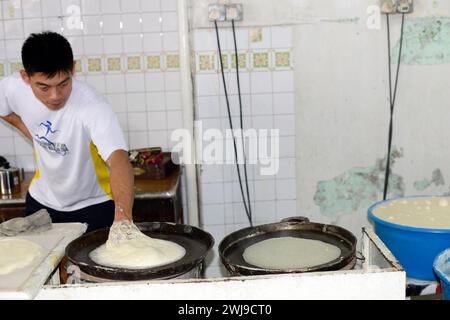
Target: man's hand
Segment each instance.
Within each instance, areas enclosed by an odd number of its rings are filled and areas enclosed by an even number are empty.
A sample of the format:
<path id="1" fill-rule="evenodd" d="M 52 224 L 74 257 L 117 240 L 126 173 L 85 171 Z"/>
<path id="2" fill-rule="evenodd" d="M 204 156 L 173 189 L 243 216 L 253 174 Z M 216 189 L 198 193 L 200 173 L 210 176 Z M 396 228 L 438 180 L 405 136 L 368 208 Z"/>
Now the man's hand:
<path id="1" fill-rule="evenodd" d="M 134 224 L 132 220 L 132 210 L 134 199 L 134 172 L 130 163 L 127 152 L 123 150 L 115 150 L 110 156 L 107 161 L 110 172 L 110 183 L 114 201 L 115 203 L 115 215 L 113 224 L 110 229 L 107 245 L 115 245 L 124 240 L 130 240 L 140 233 L 139 229 Z"/>
<path id="2" fill-rule="evenodd" d="M 118 221 L 114 221 L 113 225 L 111 226 L 107 242 L 105 243 L 108 245 L 118 245 L 120 242 L 133 240 L 138 238 L 144 236 L 135 224 L 129 220 L 126 219 Z"/>
<path id="3" fill-rule="evenodd" d="M 115 150 L 110 156 L 107 161 L 108 166 L 110 170 L 110 183 L 114 201 L 115 203 L 115 221 L 126 220 L 132 221 L 132 210 L 134 199 L 134 172 L 130 163 L 127 152 L 123 150 Z"/>

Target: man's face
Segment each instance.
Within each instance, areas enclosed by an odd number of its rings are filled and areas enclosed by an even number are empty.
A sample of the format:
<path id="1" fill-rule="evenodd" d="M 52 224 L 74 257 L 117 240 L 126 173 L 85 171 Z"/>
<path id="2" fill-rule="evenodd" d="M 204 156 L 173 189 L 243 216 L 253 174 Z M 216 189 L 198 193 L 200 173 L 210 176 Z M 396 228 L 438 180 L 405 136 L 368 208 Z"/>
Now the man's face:
<path id="1" fill-rule="evenodd" d="M 30 76 L 23 70 L 20 71 L 22 78 L 27 84 L 29 84 L 36 98 L 51 110 L 58 110 L 64 107 L 71 94 L 73 72 L 59 72 L 54 77 L 50 78 L 45 74 L 37 72 Z"/>

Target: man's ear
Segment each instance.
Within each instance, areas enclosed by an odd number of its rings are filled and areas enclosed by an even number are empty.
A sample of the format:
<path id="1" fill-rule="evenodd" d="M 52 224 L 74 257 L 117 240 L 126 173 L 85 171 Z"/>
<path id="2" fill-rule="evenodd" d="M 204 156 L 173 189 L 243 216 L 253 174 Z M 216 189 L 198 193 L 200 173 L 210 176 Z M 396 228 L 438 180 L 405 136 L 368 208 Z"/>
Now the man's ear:
<path id="1" fill-rule="evenodd" d="M 77 62 L 75 59 L 73 62 L 73 66 L 71 72 L 73 77 L 74 75 L 75 77 L 76 71 L 76 66 Z"/>
<path id="2" fill-rule="evenodd" d="M 30 84 L 31 81 L 30 78 L 24 69 L 22 69 L 18 72 L 20 72 L 21 77 L 25 83 L 26 82 L 28 84 Z"/>

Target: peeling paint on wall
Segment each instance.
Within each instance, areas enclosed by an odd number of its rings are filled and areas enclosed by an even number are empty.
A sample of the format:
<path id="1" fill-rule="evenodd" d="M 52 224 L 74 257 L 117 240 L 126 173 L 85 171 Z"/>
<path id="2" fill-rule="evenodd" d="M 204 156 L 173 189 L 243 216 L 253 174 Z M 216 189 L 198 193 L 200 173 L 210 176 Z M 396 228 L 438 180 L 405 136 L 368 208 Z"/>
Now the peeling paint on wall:
<path id="1" fill-rule="evenodd" d="M 314 200 L 315 204 L 320 207 L 321 214 L 335 219 L 339 214 L 349 214 L 361 209 L 367 209 L 368 206 L 378 200 L 380 195 L 383 191 L 384 185 L 384 179 L 386 164 L 386 157 L 382 159 L 377 159 L 375 165 L 370 167 L 361 167 L 353 168 L 331 180 L 321 181 L 318 182 Z M 389 197 L 404 196 L 405 185 L 402 177 L 391 172 L 388 190 Z M 396 160 L 403 156 L 403 150 L 394 148 L 391 155 L 391 171 Z"/>
<path id="2" fill-rule="evenodd" d="M 416 190 L 423 191 L 429 187 L 433 184 L 437 186 L 445 185 L 445 181 L 441 171 L 440 169 L 435 169 L 432 173 L 432 175 L 431 180 L 427 179 L 425 179 L 414 182 L 414 187 Z"/>
<path id="3" fill-rule="evenodd" d="M 402 55 L 402 63 L 411 65 L 415 64 L 424 65 L 432 65 L 450 63 L 450 17 L 423 17 L 419 18 L 406 18 L 404 29 L 404 41 Z M 399 46 L 399 40 L 392 53 L 392 61 L 396 62 L 398 58 Z"/>

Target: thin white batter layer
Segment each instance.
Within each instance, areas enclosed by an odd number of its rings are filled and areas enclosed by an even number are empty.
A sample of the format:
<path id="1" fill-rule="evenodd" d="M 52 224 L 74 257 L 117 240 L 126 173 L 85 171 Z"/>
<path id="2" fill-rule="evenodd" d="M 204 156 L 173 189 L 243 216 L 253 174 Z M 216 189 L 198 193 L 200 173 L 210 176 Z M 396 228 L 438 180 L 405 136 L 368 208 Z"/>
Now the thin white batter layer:
<path id="1" fill-rule="evenodd" d="M 98 264 L 106 266 L 130 269 L 142 269 L 151 268 L 168 264 L 176 261 L 180 259 L 185 255 L 186 251 L 183 247 L 173 242 L 164 240 L 151 238 L 143 234 L 134 239 L 121 241 L 117 244 L 107 243 L 90 252 L 90 258 Z"/>
<path id="2" fill-rule="evenodd" d="M 446 197 L 424 197 L 420 198 L 408 198 L 393 200 L 385 204 L 377 206 L 373 211 L 374 215 L 382 220 L 393 223 L 411 227 L 437 229 L 450 229 L 450 198 Z"/>
<path id="3" fill-rule="evenodd" d="M 4 275 L 12 273 L 24 268 L 30 265 L 39 257 L 43 254 L 43 248 L 39 245 L 35 243 L 28 240 L 20 239 L 11 239 L 7 238 L 5 239 L 0 239 L 0 275 Z"/>
<path id="4" fill-rule="evenodd" d="M 274 238 L 262 241 L 254 244 L 244 250 L 243 257 L 246 262 L 257 267 L 268 269 L 294 269 L 311 267 L 327 263 L 338 258 L 341 253 L 340 248 L 322 241 L 291 237 L 282 237 L 280 238 Z"/>

